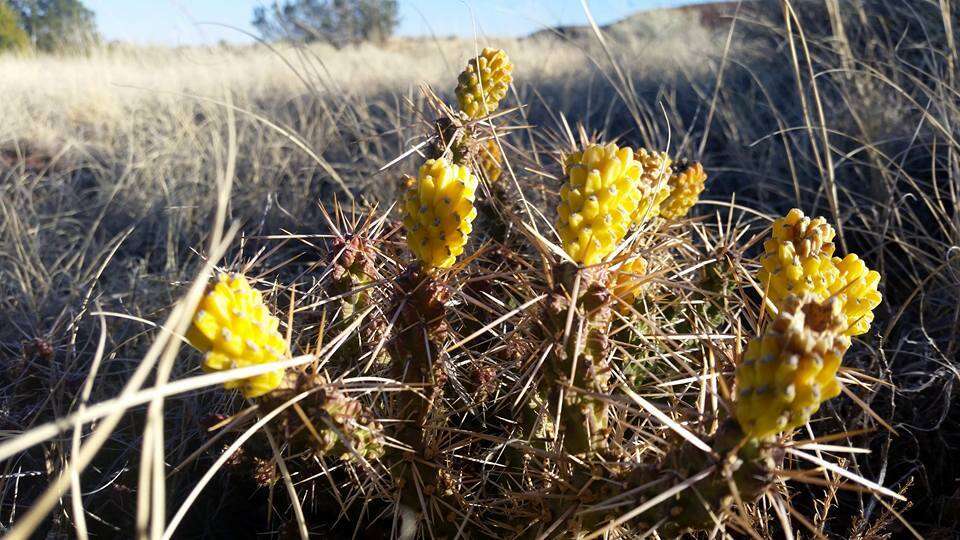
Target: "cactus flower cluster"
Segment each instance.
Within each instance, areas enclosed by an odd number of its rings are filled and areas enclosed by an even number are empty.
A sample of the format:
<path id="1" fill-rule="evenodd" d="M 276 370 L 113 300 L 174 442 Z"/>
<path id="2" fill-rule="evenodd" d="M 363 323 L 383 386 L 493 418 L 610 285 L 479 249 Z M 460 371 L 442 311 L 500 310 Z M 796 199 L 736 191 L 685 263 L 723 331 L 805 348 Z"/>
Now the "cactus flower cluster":
<path id="1" fill-rule="evenodd" d="M 878 290 L 880 276 L 878 272 L 868 269 L 864 261 L 854 254 L 848 254 L 843 259 L 833 258 L 833 265 L 839 270 L 839 276 L 829 286 L 830 294 L 839 299 L 849 324 L 845 333 L 849 336 L 856 336 L 867 332 L 874 318 L 873 310 L 881 303 L 882 297 Z"/>
<path id="2" fill-rule="evenodd" d="M 672 160 L 666 152 L 652 151 L 640 147 L 635 154 L 635 158 L 640 165 L 642 172 L 638 186 L 641 195 L 640 202 L 632 216 L 632 222 L 634 226 L 638 226 L 660 215 L 661 205 L 670 194 L 669 180 L 672 170 Z"/>
<path id="3" fill-rule="evenodd" d="M 496 140 L 492 139 L 488 139 L 483 145 L 479 153 L 478 159 L 480 172 L 487 181 L 494 184 L 502 174 L 502 154 Z"/>
<path id="4" fill-rule="evenodd" d="M 456 94 L 460 110 L 471 119 L 481 118 L 495 111 L 498 107 L 500 102 L 505 96 L 512 81 L 511 73 L 513 69 L 513 65 L 503 50 L 492 48 L 484 48 L 480 55 L 470 60 L 465 69 L 459 76 Z"/>
<path id="5" fill-rule="evenodd" d="M 845 335 L 848 322 L 839 300 L 834 298 L 821 302 L 811 295 L 798 296 L 790 295 L 785 299 L 781 311 L 763 334 L 750 342 L 736 373 L 737 389 L 736 416 L 745 433 L 752 438 L 763 438 L 803 425 L 819 408 L 821 403 L 836 396 L 841 392 L 836 376 L 842 357 L 850 345 L 850 338 Z"/>
<path id="6" fill-rule="evenodd" d="M 873 319 L 873 309 L 878 306 L 882 298 L 877 289 L 880 277 L 877 272 L 869 270 L 858 256 L 850 254 L 843 258 L 834 256 L 835 246 L 833 242 L 835 231 L 822 217 L 812 219 L 807 217 L 798 209 L 792 209 L 787 215 L 776 220 L 773 226 L 771 238 L 764 243 L 764 254 L 761 260 L 762 267 L 758 275 L 769 299 L 779 308 L 790 294 L 811 294 L 819 300 L 837 296 L 851 326 L 845 332 L 848 337 L 865 333 Z"/>
<path id="7" fill-rule="evenodd" d="M 561 201 L 559 206 L 557 229 L 566 252 L 577 263 L 588 265 L 599 263 L 614 250 L 617 244 L 625 237 L 639 206 L 641 194 L 638 188 L 642 171 L 640 163 L 635 160 L 632 150 L 626 147 L 621 148 L 612 143 L 607 145 L 592 145 L 568 158 L 567 179 L 560 192 Z"/>
<path id="8" fill-rule="evenodd" d="M 463 252 L 472 228 L 472 223 L 477 214 L 474 205 L 478 180 L 467 167 L 450 163 L 444 158 L 427 160 L 420 168 L 418 177 L 411 181 L 403 202 L 404 220 L 409 248 L 427 269 L 450 267 Z"/>
<path id="9" fill-rule="evenodd" d="M 681 161 L 673 165 L 673 171 L 668 182 L 669 193 L 660 206 L 660 215 L 666 219 L 676 220 L 685 217 L 689 211 L 698 201 L 700 195 L 705 187 L 707 176 L 702 164 Z"/>
<path id="10" fill-rule="evenodd" d="M 263 364 L 282 360 L 287 354 L 288 347 L 279 330 L 279 319 L 270 313 L 260 292 L 252 288 L 246 278 L 239 274 L 221 274 L 202 299 L 194 315 L 186 336 L 193 346 L 205 353 L 202 363 L 203 371 L 212 372 Z M 240 388 L 246 398 L 260 397 L 280 385 L 284 376 L 284 370 L 278 369 L 257 376 L 225 382 L 224 386 L 228 389 Z"/>

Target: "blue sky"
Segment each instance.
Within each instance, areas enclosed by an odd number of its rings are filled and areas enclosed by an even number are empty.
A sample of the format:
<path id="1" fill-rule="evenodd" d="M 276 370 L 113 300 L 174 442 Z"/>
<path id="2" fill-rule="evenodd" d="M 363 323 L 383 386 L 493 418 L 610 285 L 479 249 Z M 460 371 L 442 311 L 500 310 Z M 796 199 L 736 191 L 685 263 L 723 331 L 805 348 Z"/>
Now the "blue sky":
<path id="1" fill-rule="evenodd" d="M 99 27 L 107 39 L 168 45 L 214 43 L 222 39 L 232 42 L 245 42 L 251 40 L 241 32 L 220 26 L 200 23 L 216 23 L 254 32 L 249 22 L 255 5 L 272 4 L 272 0 L 84 0 L 85 4 L 96 12 Z M 544 27 L 560 24 L 581 24 L 586 20 L 579 0 L 400 0 L 401 22 L 398 31 L 400 35 L 473 35 L 474 20 L 483 34 L 494 36 L 523 35 Z M 698 0 L 591 0 L 589 4 L 596 19 L 603 25 L 638 10 L 690 3 Z"/>

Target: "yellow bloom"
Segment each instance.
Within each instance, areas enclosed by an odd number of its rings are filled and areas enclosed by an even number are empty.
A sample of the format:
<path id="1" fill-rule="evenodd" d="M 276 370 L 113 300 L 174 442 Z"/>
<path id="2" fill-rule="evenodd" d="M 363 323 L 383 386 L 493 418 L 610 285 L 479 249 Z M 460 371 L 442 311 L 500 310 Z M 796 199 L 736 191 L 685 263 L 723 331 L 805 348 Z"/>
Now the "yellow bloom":
<path id="1" fill-rule="evenodd" d="M 502 156 L 499 146 L 495 139 L 488 139 L 480 151 L 477 159 L 480 166 L 480 171 L 488 182 L 493 183 L 498 180 L 502 172 L 501 162 Z"/>
<path id="2" fill-rule="evenodd" d="M 499 103 L 505 96 L 512 80 L 511 74 L 513 67 L 505 52 L 499 49 L 489 48 L 484 48 L 480 55 L 470 60 L 465 69 L 458 78 L 456 93 L 460 109 L 471 119 L 481 118 L 495 111 L 498 107 Z"/>
<path id="3" fill-rule="evenodd" d="M 674 167 L 674 172 L 670 177 L 668 184 L 669 194 L 660 207 L 660 213 L 664 218 L 673 220 L 685 217 L 689 211 L 698 201 L 700 195 L 704 189 L 707 176 L 702 165 L 698 163 L 689 163 L 683 162 Z"/>
<path id="4" fill-rule="evenodd" d="M 569 156 L 567 160 L 567 178 L 560 192 L 561 201 L 559 206 L 557 227 L 564 249 L 576 263 L 591 265 L 600 262 L 615 249 L 616 245 L 624 238 L 639 204 L 640 193 L 638 189 L 641 169 L 630 148 L 620 148 L 612 144 L 604 145 L 592 144 L 582 151 Z"/>
<path id="5" fill-rule="evenodd" d="M 205 372 L 213 372 L 268 363 L 281 360 L 288 355 L 287 344 L 278 329 L 280 321 L 268 311 L 260 292 L 251 288 L 245 277 L 239 274 L 222 274 L 200 302 L 186 336 L 192 345 L 206 354 L 201 365 Z M 282 368 L 259 375 L 223 383 L 226 389 L 240 388 L 245 397 L 252 398 L 260 396 L 276 388 L 282 381 L 284 373 Z"/>
<path id="6" fill-rule="evenodd" d="M 640 202 L 632 217 L 633 225 L 638 226 L 660 214 L 661 205 L 670 194 L 669 180 L 671 173 L 672 159 L 664 152 L 649 151 L 641 147 L 636 153 L 635 158 L 641 165 L 642 173 L 638 188 L 641 194 Z"/>
<path id="7" fill-rule="evenodd" d="M 478 180 L 466 166 L 450 164 L 445 158 L 427 160 L 420 168 L 418 178 L 412 180 L 404 199 L 404 223 L 409 247 L 427 269 L 450 267 L 463 251 L 472 228 L 472 222 L 477 214 L 474 204 Z"/>
<path id="8" fill-rule="evenodd" d="M 794 209 L 774 223 L 772 237 L 763 244 L 765 252 L 761 260 L 762 267 L 758 275 L 762 286 L 766 287 L 769 298 L 778 308 L 788 295 L 810 293 L 819 301 L 836 296 L 851 326 L 843 332 L 849 337 L 867 332 L 874 317 L 873 311 L 880 303 L 882 298 L 877 289 L 881 277 L 877 272 L 869 270 L 861 259 L 853 253 L 841 258 L 833 256 L 835 249 L 833 242 L 835 231 L 823 218 L 809 219 L 799 209 Z"/>
<path id="9" fill-rule="evenodd" d="M 791 294 L 785 301 L 779 314 L 761 336 L 751 341 L 736 372 L 737 396 L 735 413 L 742 429 L 752 438 L 764 438 L 805 424 L 823 402 L 840 394 L 841 387 L 836 375 L 843 355 L 850 345 L 850 338 L 844 335 L 848 322 L 839 300 L 834 298 L 821 303 L 811 295 L 800 297 Z"/>

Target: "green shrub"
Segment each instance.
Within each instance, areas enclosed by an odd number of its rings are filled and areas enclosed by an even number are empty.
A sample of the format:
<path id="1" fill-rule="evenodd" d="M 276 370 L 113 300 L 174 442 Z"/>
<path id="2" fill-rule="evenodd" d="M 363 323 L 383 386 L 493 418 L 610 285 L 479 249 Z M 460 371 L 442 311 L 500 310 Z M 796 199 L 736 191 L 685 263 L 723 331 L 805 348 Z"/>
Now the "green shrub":
<path id="1" fill-rule="evenodd" d="M 16 13 L 4 2 L 0 2 L 0 51 L 13 50 L 23 50 L 29 46 L 29 38 L 25 31 L 19 26 L 19 19 Z"/>

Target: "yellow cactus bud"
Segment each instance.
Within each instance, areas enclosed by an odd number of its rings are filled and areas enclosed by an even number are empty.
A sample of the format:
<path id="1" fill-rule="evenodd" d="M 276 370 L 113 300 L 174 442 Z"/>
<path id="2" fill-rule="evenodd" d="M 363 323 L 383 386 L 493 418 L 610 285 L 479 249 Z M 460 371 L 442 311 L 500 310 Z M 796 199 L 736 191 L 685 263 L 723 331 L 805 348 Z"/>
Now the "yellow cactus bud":
<path id="1" fill-rule="evenodd" d="M 613 294 L 619 301 L 618 309 L 622 312 L 628 312 L 630 307 L 637 301 L 637 295 L 641 293 L 647 284 L 644 279 L 648 268 L 648 264 L 646 259 L 640 256 L 635 256 L 622 264 L 616 271 L 613 278 Z"/>
<path id="2" fill-rule="evenodd" d="M 632 149 L 611 144 L 605 145 L 592 144 L 584 150 L 567 157 L 567 178 L 560 192 L 561 201 L 559 206 L 557 227 L 564 249 L 575 262 L 587 265 L 599 263 L 614 250 L 616 246 L 625 236 L 639 204 L 640 193 L 638 188 L 641 171 L 640 164 L 634 159 Z"/>
<path id="3" fill-rule="evenodd" d="M 669 194 L 660 207 L 660 213 L 662 217 L 673 220 L 680 219 L 686 216 L 691 208 L 698 202 L 700 195 L 704 189 L 707 176 L 702 165 L 698 163 L 683 163 L 676 167 L 668 182 Z"/>
<path id="4" fill-rule="evenodd" d="M 488 139 L 479 153 L 478 159 L 480 171 L 488 182 L 493 183 L 498 180 L 502 172 L 501 162 L 502 156 L 499 146 L 495 139 Z"/>
<path id="5" fill-rule="evenodd" d="M 669 180 L 671 173 L 672 159 L 664 152 L 649 151 L 641 147 L 636 153 L 635 158 L 640 163 L 642 170 L 639 188 L 641 195 L 640 202 L 632 217 L 633 225 L 638 226 L 650 219 L 660 215 L 661 205 L 670 194 Z"/>
<path id="6" fill-rule="evenodd" d="M 841 388 L 836 376 L 843 355 L 850 345 L 850 339 L 844 333 L 848 325 L 840 300 L 833 298 L 821 303 L 812 295 L 797 296 L 791 295 L 785 299 L 782 310 L 761 336 L 750 342 L 736 371 L 737 396 L 736 405 L 736 417 L 744 432 L 753 438 L 764 438 L 805 424 L 823 402 L 839 394 Z"/>
<path id="7" fill-rule="evenodd" d="M 450 267 L 463 252 L 469 235 L 472 230 L 472 223 L 477 214 L 474 204 L 478 180 L 466 166 L 450 164 L 445 158 L 427 160 L 420 168 L 418 178 L 412 180 L 404 199 L 404 223 L 409 247 L 426 269 Z"/>
<path id="8" fill-rule="evenodd" d="M 868 269 L 864 261 L 854 254 L 849 254 L 842 259 L 834 257 L 833 264 L 839 271 L 839 275 L 829 286 L 830 294 L 835 297 L 841 302 L 843 311 L 850 325 L 845 333 L 849 336 L 859 335 L 867 332 L 874 318 L 873 310 L 881 303 L 882 298 L 877 289 L 880 279 L 879 273 Z"/>
<path id="9" fill-rule="evenodd" d="M 764 243 L 765 253 L 761 260 L 762 267 L 758 276 L 762 285 L 766 287 L 769 298 L 778 308 L 788 295 L 809 293 L 821 301 L 834 296 L 838 298 L 851 326 L 844 332 L 848 336 L 860 335 L 868 331 L 874 317 L 873 311 L 883 299 L 877 289 L 880 277 L 877 272 L 869 270 L 858 256 L 850 254 L 843 258 L 833 256 L 835 249 L 833 242 L 835 231 L 823 218 L 809 219 L 799 209 L 793 209 L 786 216 L 775 221 L 771 238 Z"/>
<path id="10" fill-rule="evenodd" d="M 780 306 L 788 295 L 810 293 L 822 300 L 830 295 L 829 286 L 840 274 L 831 261 L 835 247 L 832 241 L 835 234 L 834 230 L 823 218 L 809 219 L 799 209 L 793 209 L 784 217 L 777 219 L 773 226 L 772 237 L 764 243 L 764 254 L 761 259 L 762 267 L 758 275 L 761 285 L 766 288 L 768 297 L 776 306 Z"/>
<path id="11" fill-rule="evenodd" d="M 465 69 L 458 78 L 456 93 L 460 109 L 471 119 L 476 119 L 488 115 L 497 109 L 500 101 L 504 98 L 512 80 L 511 74 L 513 67 L 505 52 L 499 49 L 491 48 L 484 48 L 480 55 L 470 60 Z"/>
<path id="12" fill-rule="evenodd" d="M 244 276 L 237 274 L 222 274 L 200 302 L 186 336 L 192 345 L 206 354 L 201 365 L 205 372 L 213 372 L 268 363 L 281 360 L 288 355 L 288 347 L 279 330 L 279 320 L 269 312 L 260 292 L 252 288 Z M 255 376 L 223 383 L 226 389 L 240 388 L 246 398 L 258 397 L 276 388 L 283 381 L 284 369 L 279 369 Z"/>

